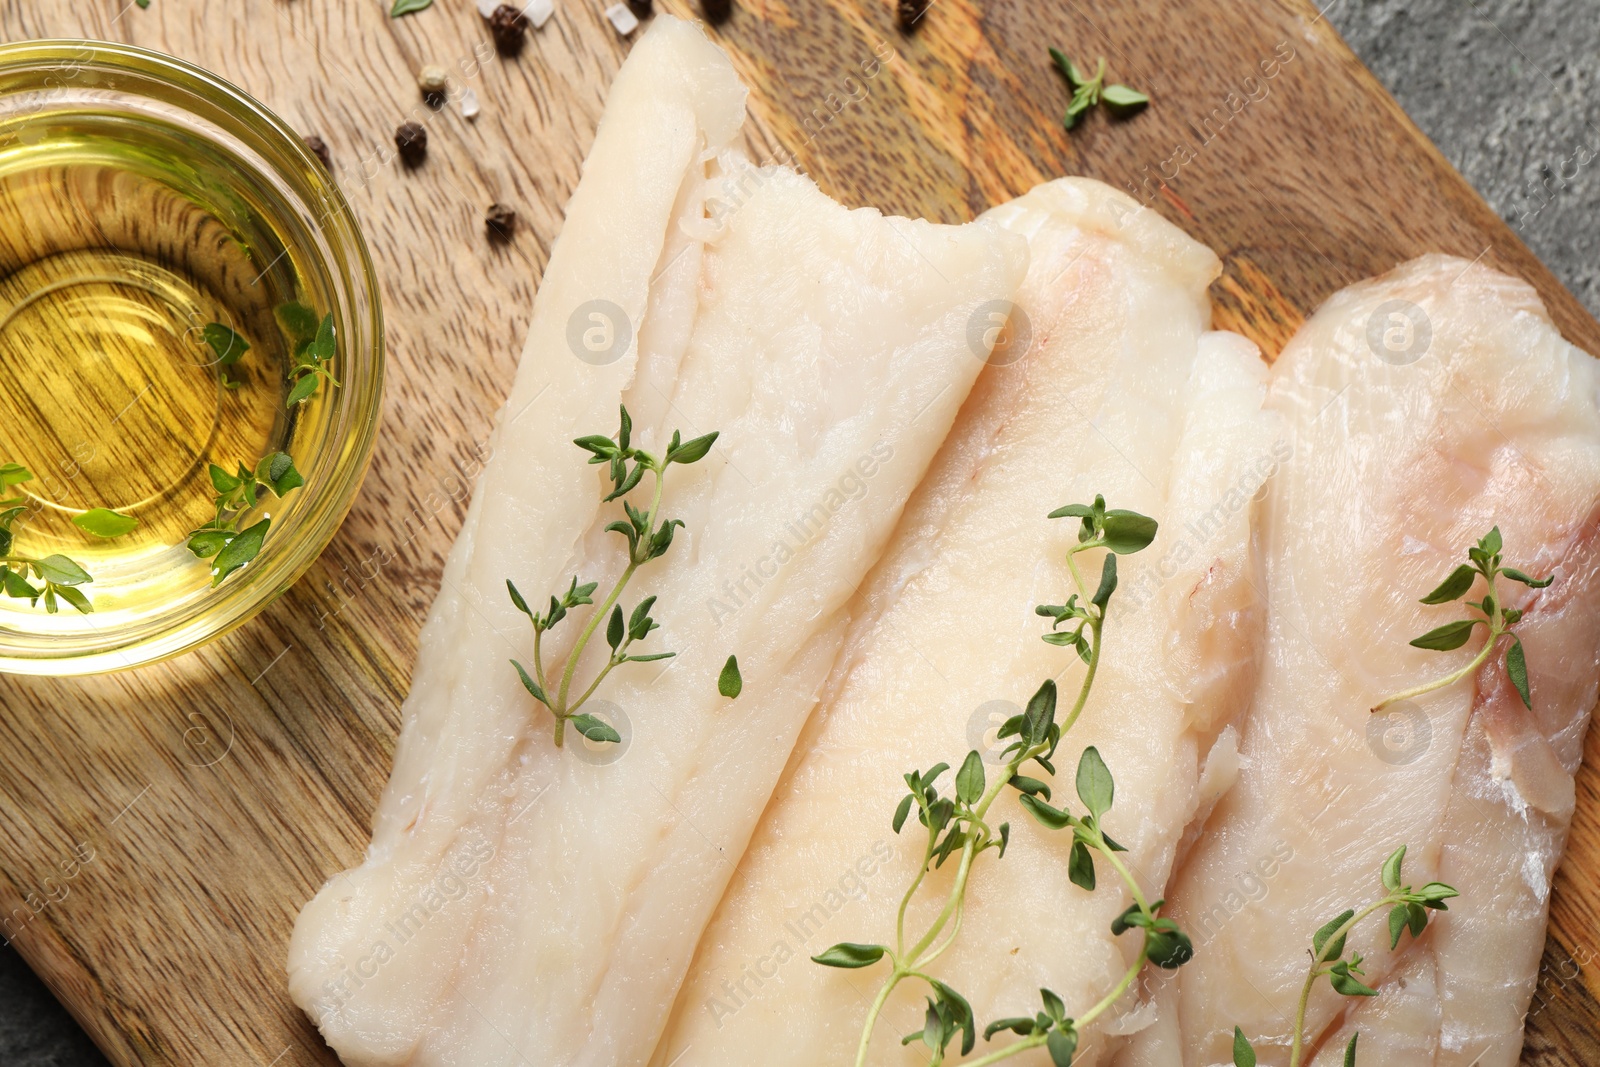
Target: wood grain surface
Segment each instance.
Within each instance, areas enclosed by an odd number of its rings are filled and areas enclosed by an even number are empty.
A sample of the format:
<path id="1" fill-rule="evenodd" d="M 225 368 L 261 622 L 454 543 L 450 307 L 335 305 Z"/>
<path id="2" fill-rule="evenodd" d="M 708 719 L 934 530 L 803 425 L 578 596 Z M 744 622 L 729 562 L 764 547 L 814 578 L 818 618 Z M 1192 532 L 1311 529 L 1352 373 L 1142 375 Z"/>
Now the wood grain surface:
<path id="1" fill-rule="evenodd" d="M 331 147 L 336 173 L 368 235 L 383 288 L 391 359 L 383 425 L 370 476 L 350 518 L 317 567 L 251 624 L 197 654 L 137 672 L 80 680 L 0 677 L 0 917 L 6 934 L 117 1064 L 335 1064 L 284 989 L 285 944 L 296 910 L 326 877 L 357 862 L 392 753 L 420 624 L 433 596 L 493 414 L 509 386 L 537 284 L 615 71 L 629 48 L 602 16 L 602 0 L 557 0 L 556 16 L 515 56 L 497 56 L 472 0 L 440 0 L 423 13 L 391 21 L 385 0 L 151 0 L 0 0 L 3 39 L 99 37 L 165 50 L 222 74 Z M 1447 164 L 1310 6 L 1300 0 L 935 1 L 915 36 L 897 32 L 888 0 L 744 0 L 715 32 L 752 88 L 749 149 L 758 160 L 794 158 L 830 195 L 894 212 L 956 222 L 1059 174 L 1087 174 L 1129 189 L 1224 256 L 1225 272 L 1213 290 L 1221 324 L 1245 332 L 1272 354 L 1333 290 L 1431 249 L 1477 258 L 1534 282 L 1570 340 L 1600 353 L 1600 328 Z M 1542 1065 L 1600 1063 L 1600 889 L 1600 774 L 1585 769 L 1523 1062 Z M 1053 42 L 1084 58 L 1105 54 L 1112 76 L 1150 92 L 1155 105 L 1127 123 L 1095 115 L 1069 136 L 1058 123 L 1068 95 L 1044 51 Z M 477 121 L 423 105 L 413 78 L 424 63 L 445 65 L 484 105 Z M 429 159 L 413 172 L 390 162 L 394 126 L 410 117 L 428 125 Z M 495 200 L 514 206 L 523 223 L 509 245 L 486 240 L 482 213 Z M 1591 734 L 1588 767 L 1600 769 L 1600 745 Z"/>

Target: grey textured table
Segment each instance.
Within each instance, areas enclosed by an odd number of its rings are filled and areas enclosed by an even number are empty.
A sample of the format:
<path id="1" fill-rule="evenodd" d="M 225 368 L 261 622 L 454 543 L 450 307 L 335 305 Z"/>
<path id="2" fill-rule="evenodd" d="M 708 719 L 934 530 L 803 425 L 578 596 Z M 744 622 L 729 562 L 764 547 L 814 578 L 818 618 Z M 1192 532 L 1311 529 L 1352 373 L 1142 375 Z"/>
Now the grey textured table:
<path id="1" fill-rule="evenodd" d="M 1332 0 L 1327 15 L 1433 141 L 1588 308 L 1600 316 L 1600 111 L 1595 91 L 1600 74 L 1600 1 L 1579 0 Z M 7 1067 L 104 1067 L 104 1059 L 13 950 L 0 949 L 0 1065 Z"/>

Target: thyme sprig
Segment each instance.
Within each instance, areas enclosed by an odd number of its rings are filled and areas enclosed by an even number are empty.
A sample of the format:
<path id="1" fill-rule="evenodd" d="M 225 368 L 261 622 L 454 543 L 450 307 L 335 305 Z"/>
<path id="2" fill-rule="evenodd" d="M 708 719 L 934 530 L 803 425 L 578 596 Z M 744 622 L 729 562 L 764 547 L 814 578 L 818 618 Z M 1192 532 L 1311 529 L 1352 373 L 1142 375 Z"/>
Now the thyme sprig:
<path id="1" fill-rule="evenodd" d="M 1534 589 L 1550 586 L 1554 576 L 1536 579 L 1520 570 L 1502 565 L 1502 537 L 1497 525 L 1468 552 L 1469 562 L 1456 567 L 1421 603 L 1428 605 L 1448 604 L 1465 596 L 1481 576 L 1486 586 L 1482 599 L 1464 604 L 1478 614 L 1442 625 L 1410 641 L 1413 647 L 1447 652 L 1463 646 L 1471 637 L 1475 626 L 1486 626 L 1488 638 L 1475 657 L 1459 669 L 1444 676 L 1393 694 L 1371 708 L 1375 713 L 1396 702 L 1421 696 L 1452 684 L 1474 673 L 1496 650 L 1501 638 L 1522 618 L 1523 611 L 1507 607 L 1497 595 L 1496 580 L 1501 576 Z M 1504 654 L 1507 674 L 1525 706 L 1532 709 L 1525 652 L 1519 638 L 1511 633 Z"/>
<path id="2" fill-rule="evenodd" d="M 275 307 L 274 314 L 280 327 L 291 345 L 291 366 L 287 376 L 291 387 L 284 406 L 291 408 L 316 394 L 321 382 L 325 379 L 332 388 L 340 384 L 326 368 L 337 352 L 336 334 L 332 313 L 319 317 L 313 308 L 291 301 Z"/>
<path id="3" fill-rule="evenodd" d="M 990 782 L 980 752 L 970 750 L 954 777 L 954 795 L 941 795 L 937 781 L 951 768 L 946 763 L 904 775 L 908 790 L 895 811 L 891 826 L 898 835 L 914 810 L 925 831 L 924 857 L 899 905 L 893 944 L 842 942 L 811 958 L 821 965 L 851 969 L 872 966 L 887 958 L 891 968 L 869 1009 L 858 1047 L 856 1067 L 865 1066 L 874 1028 L 892 992 L 908 978 L 925 983 L 929 990 L 923 1028 L 903 1037 L 902 1045 L 920 1042 L 929 1050 L 929 1067 L 942 1064 L 951 1043 L 960 1037 L 960 1055 L 968 1055 L 976 1045 L 977 1024 L 969 1001 L 951 985 L 930 973 L 930 966 L 960 934 L 969 879 L 976 860 L 991 851 L 1003 859 L 1010 838 L 1010 823 L 989 824 L 990 808 L 1007 787 L 1018 790 L 1020 804 L 1045 828 L 1072 831 L 1068 878 L 1086 891 L 1096 888 L 1094 854 L 1098 852 L 1128 888 L 1134 903 L 1110 925 L 1114 936 L 1136 928 L 1144 932 L 1141 952 L 1118 984 L 1080 1017 L 1070 1018 L 1059 995 L 1041 988 L 1042 1009 L 1033 1015 L 1002 1018 L 983 1028 L 985 1042 L 1006 1031 L 1021 1039 L 970 1062 L 987 1065 L 1044 1045 L 1058 1067 L 1071 1064 L 1082 1030 L 1105 1012 L 1129 989 L 1147 961 L 1172 969 L 1192 958 L 1192 944 L 1171 920 L 1159 916 L 1162 900 L 1150 902 L 1117 854 L 1124 849 L 1102 830 L 1101 821 L 1114 802 L 1113 776 L 1095 746 L 1083 749 L 1074 782 L 1085 811 L 1081 816 L 1051 805 L 1052 786 L 1021 771 L 1032 762 L 1054 777 L 1056 749 L 1085 708 L 1100 661 L 1106 611 L 1117 584 L 1117 555 L 1136 553 L 1153 542 L 1157 522 L 1135 512 L 1107 508 L 1099 495 L 1091 505 L 1070 505 L 1051 512 L 1051 518 L 1079 518 L 1078 542 L 1065 555 L 1075 590 L 1063 605 L 1039 605 L 1037 613 L 1053 620 L 1044 641 L 1075 650 L 1088 666 L 1070 710 L 1057 722 L 1057 683 L 1046 679 L 1021 713 L 1002 724 L 998 737 L 1013 739 L 1001 753 L 1002 767 Z M 960 859 L 943 907 L 926 930 L 912 941 L 906 930 L 908 908 L 931 871 L 941 868 L 954 855 Z M 1106 549 L 1098 582 L 1092 594 L 1077 563 L 1081 552 Z"/>
<path id="4" fill-rule="evenodd" d="M 1149 96 L 1119 82 L 1108 86 L 1104 84 L 1107 66 L 1103 56 L 1098 59 L 1095 73 L 1092 77 L 1085 75 L 1067 55 L 1053 47 L 1048 50 L 1053 62 L 1066 79 L 1073 95 L 1063 118 L 1063 127 L 1071 130 L 1089 109 L 1103 102 L 1114 117 L 1121 118 L 1133 115 L 1150 103 Z"/>
<path id="5" fill-rule="evenodd" d="M 625 517 L 608 525 L 605 530 L 619 534 L 627 542 L 628 564 L 598 608 L 590 616 L 559 673 L 545 668 L 542 637 L 578 607 L 591 605 L 599 584 L 573 577 L 565 595 L 551 597 L 548 612 L 533 612 L 512 581 L 505 583 L 514 606 L 530 618 L 535 633 L 532 674 L 519 661 L 511 660 L 526 690 L 555 717 L 554 744 L 562 748 L 567 722 L 590 741 L 617 743 L 621 736 L 605 721 L 579 710 L 613 669 L 627 662 L 647 662 L 671 658 L 674 651 L 635 655 L 629 649 L 659 626 L 650 615 L 656 596 L 645 597 L 626 617 L 619 599 L 639 567 L 665 554 L 672 544 L 675 529 L 684 526 L 682 519 L 658 519 L 666 473 L 672 464 L 689 465 L 705 457 L 718 437 L 717 431 L 684 442 L 676 430 L 665 452 L 659 457 L 632 444 L 632 419 L 623 405 L 620 412 L 620 429 L 614 437 L 595 435 L 579 438 L 573 443 L 590 454 L 590 464 L 608 464 L 612 490 L 602 502 L 621 499 Z M 609 612 L 605 637 L 611 653 L 590 684 L 573 696 L 576 670 L 587 645 Z M 653 476 L 653 493 L 648 510 L 641 511 L 624 498 L 639 486 L 646 472 Z"/>
<path id="6" fill-rule="evenodd" d="M 1336 992 L 1345 997 L 1376 997 L 1378 992 L 1364 983 L 1363 959 L 1358 952 L 1345 957 L 1347 936 L 1366 919 L 1385 909 L 1392 952 L 1408 931 L 1414 940 L 1428 927 L 1430 911 L 1448 911 L 1445 901 L 1460 895 L 1456 889 L 1443 883 L 1430 882 L 1418 888 L 1402 883 L 1402 866 L 1408 847 L 1402 845 L 1386 859 L 1379 874 L 1385 894 L 1360 909 L 1348 909 L 1327 922 L 1313 934 L 1308 972 L 1300 994 L 1294 1022 L 1289 1067 L 1300 1067 L 1305 1045 L 1305 1021 L 1310 997 L 1319 979 L 1326 978 Z M 1257 1054 L 1241 1028 L 1235 1027 L 1233 1061 L 1236 1067 L 1256 1067 Z M 1346 1046 L 1343 1060 L 1345 1067 L 1355 1067 L 1358 1033 L 1354 1033 Z"/>
<path id="7" fill-rule="evenodd" d="M 8 462 L 0 465 L 0 528 L 0 587 L 8 597 L 26 599 L 35 607 L 42 598 L 47 613 L 54 614 L 59 611 L 59 601 L 65 601 L 84 615 L 93 611 L 92 603 L 78 586 L 90 583 L 94 580 L 81 565 L 60 553 L 38 558 L 15 554 L 15 522 L 28 511 L 26 497 L 9 495 L 12 487 L 34 481 L 34 474 L 20 464 Z M 30 574 L 43 585 L 35 586 L 28 579 Z"/>
<path id="8" fill-rule="evenodd" d="M 186 546 L 196 557 L 213 560 L 211 571 L 213 588 L 258 556 L 271 525 L 269 516 L 242 530 L 238 528 L 243 516 L 257 505 L 268 490 L 280 499 L 305 483 L 288 453 L 274 452 L 261 457 L 254 470 L 240 463 L 235 474 L 213 463 L 209 467 L 209 475 L 215 492 L 215 517 L 211 522 L 189 533 Z"/>
<path id="9" fill-rule="evenodd" d="M 220 380 L 225 389 L 236 390 L 241 382 L 230 377 L 228 369 L 239 362 L 252 346 L 244 337 L 231 327 L 219 322 L 211 322 L 202 327 L 202 338 L 213 352 L 215 365 L 219 367 Z"/>

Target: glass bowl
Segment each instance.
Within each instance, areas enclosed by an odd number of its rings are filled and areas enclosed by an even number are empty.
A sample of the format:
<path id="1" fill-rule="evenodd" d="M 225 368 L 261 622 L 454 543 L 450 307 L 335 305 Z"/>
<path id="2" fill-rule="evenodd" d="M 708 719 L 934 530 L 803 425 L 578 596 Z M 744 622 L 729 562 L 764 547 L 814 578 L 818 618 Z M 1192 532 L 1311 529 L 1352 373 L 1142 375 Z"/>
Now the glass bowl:
<path id="1" fill-rule="evenodd" d="M 37 41 L 0 46 L 0 569 L 0 657 L 0 672 L 65 675 L 129 668 L 188 651 L 242 624 L 295 582 L 325 547 L 349 510 L 369 462 L 382 400 L 382 311 L 368 251 L 344 199 L 325 168 L 294 130 L 240 90 L 204 70 L 147 49 L 92 41 Z"/>

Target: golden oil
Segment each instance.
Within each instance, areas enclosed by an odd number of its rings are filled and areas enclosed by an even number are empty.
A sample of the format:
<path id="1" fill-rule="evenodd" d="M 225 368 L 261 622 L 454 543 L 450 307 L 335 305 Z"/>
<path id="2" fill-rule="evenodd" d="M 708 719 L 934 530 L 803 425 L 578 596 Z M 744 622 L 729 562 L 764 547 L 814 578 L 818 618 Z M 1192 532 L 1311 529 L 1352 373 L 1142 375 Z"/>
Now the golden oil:
<path id="1" fill-rule="evenodd" d="M 82 587 L 95 612 L 84 619 L 63 603 L 59 616 L 47 616 L 44 604 L 0 596 L 0 627 L 34 633 L 126 624 L 200 594 L 211 585 L 211 565 L 186 549 L 187 533 L 216 518 L 211 464 L 231 472 L 277 450 L 293 453 L 297 425 L 317 421 L 330 386 L 304 405 L 285 407 L 292 350 L 273 313 L 289 301 L 323 310 L 324 289 L 282 220 L 295 217 L 278 190 L 192 131 L 157 119 L 47 105 L 0 122 L 0 463 L 21 463 L 35 478 L 11 489 L 30 509 L 14 523 L 12 557 L 67 556 L 95 579 Z M 108 508 L 139 520 L 133 532 L 104 541 L 80 529 L 72 520 L 92 508 Z M 251 345 L 239 361 L 226 366 L 204 336 L 212 322 L 231 327 Z M 247 521 L 270 517 L 289 503 L 267 494 Z"/>

